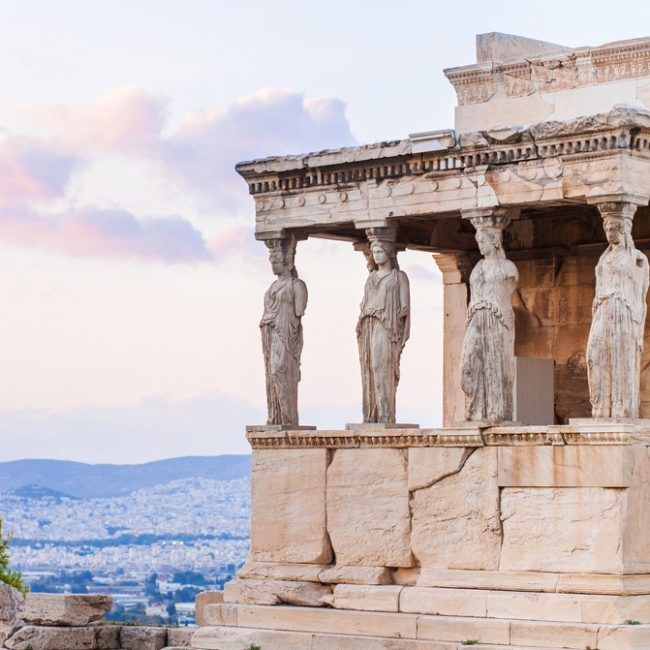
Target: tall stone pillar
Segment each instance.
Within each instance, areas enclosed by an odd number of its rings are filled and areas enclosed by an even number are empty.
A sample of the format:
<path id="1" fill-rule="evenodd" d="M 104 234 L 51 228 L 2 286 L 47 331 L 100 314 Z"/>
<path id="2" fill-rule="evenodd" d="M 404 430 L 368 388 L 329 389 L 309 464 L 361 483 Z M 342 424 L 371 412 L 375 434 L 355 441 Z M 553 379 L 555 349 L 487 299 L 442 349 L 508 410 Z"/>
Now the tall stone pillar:
<path id="1" fill-rule="evenodd" d="M 640 403 L 640 380 L 641 360 L 646 313 L 646 297 L 649 279 L 648 261 L 645 254 L 636 249 L 632 235 L 632 225 L 637 206 L 635 202 L 623 200 L 609 200 L 596 204 L 602 217 L 608 244 L 596 267 L 596 288 L 592 312 L 592 320 L 587 349 L 587 363 L 592 416 L 596 418 L 638 418 Z"/>
<path id="2" fill-rule="evenodd" d="M 470 272 L 476 260 L 476 256 L 470 253 L 437 253 L 432 256 L 442 274 L 443 286 L 443 426 L 447 427 L 464 419 L 465 411 L 465 396 L 461 387 L 460 363 L 466 322 L 466 310 L 469 294 L 468 284 Z"/>

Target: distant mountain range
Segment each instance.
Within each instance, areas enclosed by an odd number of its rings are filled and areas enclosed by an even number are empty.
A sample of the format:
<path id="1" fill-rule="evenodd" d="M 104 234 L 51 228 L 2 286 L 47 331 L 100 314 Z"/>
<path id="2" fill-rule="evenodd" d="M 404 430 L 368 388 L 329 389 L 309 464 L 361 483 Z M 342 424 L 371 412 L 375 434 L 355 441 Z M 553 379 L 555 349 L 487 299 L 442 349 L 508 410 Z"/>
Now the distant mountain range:
<path id="1" fill-rule="evenodd" d="M 185 478 L 204 478 L 216 480 L 232 480 L 250 475 L 251 459 L 250 455 L 223 455 L 219 456 L 191 456 L 168 459 L 135 465 L 99 464 L 90 464 L 68 461 L 33 459 L 5 462 L 0 463 L 0 492 L 10 492 L 17 496 L 36 498 L 47 495 L 56 496 L 69 496 L 82 499 L 89 498 L 125 496 L 136 490 Z"/>

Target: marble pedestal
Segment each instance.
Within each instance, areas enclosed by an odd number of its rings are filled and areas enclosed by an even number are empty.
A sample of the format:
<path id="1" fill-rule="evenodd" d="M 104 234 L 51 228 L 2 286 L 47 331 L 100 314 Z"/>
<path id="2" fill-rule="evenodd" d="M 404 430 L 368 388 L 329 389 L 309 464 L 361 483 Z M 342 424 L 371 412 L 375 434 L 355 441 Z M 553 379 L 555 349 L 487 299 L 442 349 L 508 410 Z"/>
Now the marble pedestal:
<path id="1" fill-rule="evenodd" d="M 330 649 L 456 650 L 471 645 L 478 648 L 565 648 L 615 650 L 650 647 L 650 432 L 646 423 L 580 422 L 568 425 L 480 427 L 464 429 L 400 429 L 325 431 L 249 431 L 253 451 L 251 555 L 235 580 L 224 587 L 224 603 L 206 605 L 202 618 L 206 624 L 194 634 L 193 647 L 214 650 L 243 650 L 254 643 L 264 649 Z"/>

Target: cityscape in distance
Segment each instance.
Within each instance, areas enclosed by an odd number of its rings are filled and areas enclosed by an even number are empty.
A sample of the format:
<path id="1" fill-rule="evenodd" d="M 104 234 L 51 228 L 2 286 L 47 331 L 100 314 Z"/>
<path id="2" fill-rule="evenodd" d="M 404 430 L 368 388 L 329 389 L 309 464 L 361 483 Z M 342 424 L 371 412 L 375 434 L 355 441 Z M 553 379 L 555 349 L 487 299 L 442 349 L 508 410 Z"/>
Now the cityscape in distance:
<path id="1" fill-rule="evenodd" d="M 33 592 L 72 593 L 105 593 L 113 596 L 114 608 L 109 618 L 142 622 L 190 624 L 194 622 L 194 597 L 200 591 L 222 588 L 246 558 L 249 541 L 250 487 L 250 455 L 176 458 L 137 465 L 95 465 L 48 460 L 28 460 L 0 463 L 0 513 L 4 531 L 11 534 L 11 563 L 23 573 L 26 583 Z"/>

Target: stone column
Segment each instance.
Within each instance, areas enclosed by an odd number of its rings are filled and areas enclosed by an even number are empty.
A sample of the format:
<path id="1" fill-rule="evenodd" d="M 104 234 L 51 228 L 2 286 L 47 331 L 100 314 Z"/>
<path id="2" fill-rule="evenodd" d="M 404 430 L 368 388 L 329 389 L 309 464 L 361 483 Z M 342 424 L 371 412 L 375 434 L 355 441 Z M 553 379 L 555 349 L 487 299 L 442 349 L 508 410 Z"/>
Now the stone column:
<path id="1" fill-rule="evenodd" d="M 607 200 L 596 204 L 603 220 L 603 226 L 609 244 L 596 266 L 596 287 L 592 313 L 592 320 L 587 349 L 587 363 L 592 416 L 596 418 L 638 418 L 640 402 L 640 374 L 646 311 L 646 297 L 649 279 L 648 261 L 645 254 L 636 249 L 631 232 L 637 202 L 628 200 Z"/>
<path id="2" fill-rule="evenodd" d="M 267 424 L 284 428 L 296 427 L 299 423 L 298 410 L 298 384 L 300 380 L 300 365 L 303 342 L 301 319 L 306 309 L 308 293 L 305 283 L 299 279 L 294 263 L 296 239 L 283 233 L 279 236 L 265 240 L 273 273 L 278 277 L 271 285 L 264 296 L 264 310 L 260 325 L 264 358 L 268 415 Z"/>
<path id="3" fill-rule="evenodd" d="M 453 423 L 463 421 L 465 416 L 465 396 L 461 387 L 460 363 L 466 322 L 469 292 L 468 285 L 470 272 L 476 260 L 476 255 L 469 253 L 434 253 L 433 258 L 442 274 L 443 286 L 443 427 L 450 427 Z"/>
<path id="4" fill-rule="evenodd" d="M 401 354 L 410 332 L 410 294 L 408 278 L 399 268 L 397 260 L 397 229 L 393 227 L 373 227 L 366 229 L 367 245 L 357 246 L 366 256 L 369 273 L 365 286 L 357 328 L 357 334 L 362 383 L 363 411 L 363 422 L 389 425 L 396 423 L 396 390 L 399 379 Z"/>
<path id="5" fill-rule="evenodd" d="M 503 246 L 503 232 L 516 212 L 500 207 L 462 211 L 463 218 L 469 218 L 476 229 L 476 240 L 482 257 L 470 274 L 470 300 L 467 312 L 467 323 L 462 350 L 460 368 L 462 389 L 466 396 L 465 421 L 493 423 L 513 421 L 513 392 L 515 368 L 514 344 L 515 336 L 515 323 L 512 296 L 518 282 L 518 272 L 516 266 L 506 258 Z"/>

